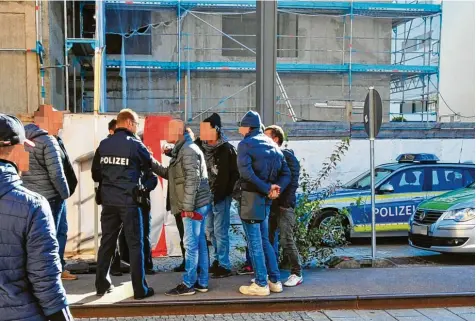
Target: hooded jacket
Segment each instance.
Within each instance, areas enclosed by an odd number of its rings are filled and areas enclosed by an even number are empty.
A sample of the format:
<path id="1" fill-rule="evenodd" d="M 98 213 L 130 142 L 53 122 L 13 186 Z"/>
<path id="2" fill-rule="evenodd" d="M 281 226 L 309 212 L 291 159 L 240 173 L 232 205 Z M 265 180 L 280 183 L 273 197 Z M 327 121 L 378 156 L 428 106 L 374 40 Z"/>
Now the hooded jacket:
<path id="1" fill-rule="evenodd" d="M 70 193 L 63 165 L 62 152 L 57 140 L 46 131 L 33 124 L 25 125 L 26 138 L 34 142 L 36 147 L 24 147 L 29 153 L 29 171 L 23 172 L 22 179 L 25 187 L 43 196 L 49 200 L 59 197 L 66 200 L 70 195 Z"/>
<path id="2" fill-rule="evenodd" d="M 67 307 L 66 295 L 61 280 L 61 265 L 58 253 L 58 243 L 55 236 L 56 232 L 49 204 L 44 197 L 23 187 L 15 167 L 9 163 L 0 161 L 0 220 L 2 224 L 0 247 L 0 319 L 6 321 L 42 321 L 47 320 L 46 316 L 51 315 Z"/>
<path id="3" fill-rule="evenodd" d="M 260 127 L 261 121 L 258 113 L 250 111 L 243 118 L 241 122 L 241 127 L 251 127 L 253 128 L 238 145 L 238 168 L 240 175 L 241 189 L 247 191 L 260 193 L 264 195 L 268 195 L 272 184 L 278 184 L 283 192 L 291 181 L 291 174 L 282 152 L 272 140 L 263 133 Z"/>
<path id="4" fill-rule="evenodd" d="M 157 160 L 153 159 L 152 164 L 152 171 L 163 178 L 168 180 L 168 200 L 170 203 L 167 209 L 174 215 L 181 213 L 182 211 L 191 212 L 210 203 L 211 196 L 208 181 L 208 176 L 205 159 L 203 154 L 199 147 L 193 142 L 191 136 L 186 132 L 183 140 L 177 142 L 170 155 L 172 157 L 168 167 L 162 166 Z"/>

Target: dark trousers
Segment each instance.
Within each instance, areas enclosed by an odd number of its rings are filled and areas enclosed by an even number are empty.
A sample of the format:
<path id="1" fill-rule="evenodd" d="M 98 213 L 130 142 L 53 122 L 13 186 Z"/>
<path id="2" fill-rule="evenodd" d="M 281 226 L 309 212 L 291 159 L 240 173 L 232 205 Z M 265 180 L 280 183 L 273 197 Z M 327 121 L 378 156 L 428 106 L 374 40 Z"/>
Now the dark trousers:
<path id="1" fill-rule="evenodd" d="M 143 220 L 143 238 L 144 264 L 144 268 L 148 270 L 152 270 L 153 266 L 152 253 L 151 254 L 152 248 L 150 239 L 151 225 L 151 219 L 150 210 L 144 208 L 142 212 Z M 122 229 L 119 235 L 116 250 L 111 268 L 112 271 L 121 271 L 120 264 L 121 260 L 125 262 L 130 263 L 129 253 L 126 238 L 125 240 L 124 229 Z"/>
<path id="2" fill-rule="evenodd" d="M 183 241 L 184 237 L 184 227 L 183 220 L 180 214 L 176 214 L 178 215 L 174 215 L 176 221 L 176 225 L 179 232 L 180 240 L 180 245 L 183 258 L 184 262 L 185 260 L 185 250 Z"/>
<path id="3" fill-rule="evenodd" d="M 279 235 L 279 243 L 283 250 L 283 258 L 284 262 L 289 262 L 291 266 L 291 273 L 300 276 L 302 272 L 300 258 L 294 238 L 293 229 L 295 225 L 295 216 L 293 208 L 285 208 L 273 205 L 271 209 L 271 214 L 269 220 L 269 240 L 275 249 L 277 257 L 279 257 L 278 246 L 276 246 L 278 242 L 277 235 Z"/>
<path id="4" fill-rule="evenodd" d="M 98 252 L 98 256 L 95 287 L 98 293 L 102 293 L 108 290 L 112 284 L 109 272 L 113 259 L 114 254 L 116 250 L 118 237 L 123 226 L 124 234 L 128 246 L 130 261 L 131 276 L 132 284 L 135 296 L 145 296 L 148 291 L 148 286 L 145 277 L 143 247 L 143 217 L 141 211 L 138 207 L 128 207 L 102 206 L 101 223 L 102 234 L 100 247 Z"/>

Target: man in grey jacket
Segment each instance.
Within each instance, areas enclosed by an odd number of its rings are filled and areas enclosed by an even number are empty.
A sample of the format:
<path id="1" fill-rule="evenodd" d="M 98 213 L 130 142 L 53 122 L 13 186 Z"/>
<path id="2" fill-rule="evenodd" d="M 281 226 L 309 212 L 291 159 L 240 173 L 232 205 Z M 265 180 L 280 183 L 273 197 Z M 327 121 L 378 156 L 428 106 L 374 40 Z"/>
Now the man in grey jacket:
<path id="1" fill-rule="evenodd" d="M 173 296 L 194 295 L 195 291 L 208 292 L 208 253 L 205 235 L 205 219 L 210 209 L 210 191 L 206 164 L 203 153 L 193 141 L 191 136 L 186 130 L 183 122 L 176 120 L 171 120 L 168 125 L 166 139 L 169 144 L 176 144 L 170 153 L 171 159 L 168 167 L 164 167 L 153 158 L 152 165 L 152 171 L 163 178 L 168 180 L 169 205 L 167 209 L 173 214 L 181 215 L 183 217 L 185 257 L 185 272 L 182 282 L 175 288 L 167 292 L 166 295 Z"/>
<path id="2" fill-rule="evenodd" d="M 57 140 L 53 135 L 58 135 L 59 126 L 50 126 L 54 132 L 50 132 L 45 129 L 50 129 L 44 117 L 37 117 L 38 113 L 35 113 L 35 124 L 30 124 L 25 127 L 26 137 L 35 143 L 35 147 L 25 147 L 29 154 L 29 160 L 30 166 L 29 171 L 23 173 L 22 179 L 25 187 L 45 197 L 49 202 L 55 223 L 57 239 L 59 244 L 59 253 L 63 270 L 62 279 L 67 280 L 75 280 L 78 278 L 65 269 L 64 253 L 67 239 L 67 233 L 68 227 L 66 219 L 66 205 L 65 201 L 70 195 L 68 184 L 63 165 L 62 152 Z"/>

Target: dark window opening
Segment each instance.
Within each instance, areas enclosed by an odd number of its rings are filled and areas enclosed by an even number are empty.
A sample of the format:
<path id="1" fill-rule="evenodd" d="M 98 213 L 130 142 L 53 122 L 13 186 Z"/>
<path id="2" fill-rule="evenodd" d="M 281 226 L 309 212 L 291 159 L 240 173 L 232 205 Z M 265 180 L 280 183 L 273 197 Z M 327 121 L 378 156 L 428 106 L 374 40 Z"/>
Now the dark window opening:
<path id="1" fill-rule="evenodd" d="M 151 22 L 151 11 L 107 10 L 106 13 L 106 54 L 122 54 L 122 47 L 124 44 L 124 50 L 125 54 L 136 55 L 152 55 L 151 41 L 152 39 L 150 28 L 146 28 Z"/>

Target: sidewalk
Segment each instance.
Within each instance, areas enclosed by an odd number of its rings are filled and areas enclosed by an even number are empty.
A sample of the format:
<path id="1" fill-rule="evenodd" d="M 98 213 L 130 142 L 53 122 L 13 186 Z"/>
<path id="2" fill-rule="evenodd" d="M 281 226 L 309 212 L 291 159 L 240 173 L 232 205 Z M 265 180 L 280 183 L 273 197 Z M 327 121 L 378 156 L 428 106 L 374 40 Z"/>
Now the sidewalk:
<path id="1" fill-rule="evenodd" d="M 458 266 L 436 267 L 421 266 L 399 269 L 392 268 L 334 269 L 306 270 L 304 274 L 304 283 L 298 287 L 290 288 L 285 288 L 283 293 L 273 294 L 267 297 L 249 297 L 239 294 L 238 289 L 240 285 L 249 284 L 251 276 L 237 276 L 221 279 L 210 279 L 210 292 L 179 298 L 165 296 L 164 292 L 176 286 L 181 280 L 181 273 L 160 273 L 156 275 L 147 277 L 149 285 L 155 289 L 156 295 L 145 300 L 135 301 L 132 297 L 133 293 L 129 275 L 125 275 L 121 277 L 113 277 L 113 282 L 116 287 L 113 292 L 101 298 L 95 296 L 94 275 L 80 275 L 77 281 L 64 282 L 70 304 L 75 308 L 101 306 L 117 307 L 146 305 L 161 306 L 165 308 L 204 304 L 227 305 L 245 305 L 249 303 L 287 303 L 299 301 L 304 302 L 327 302 L 343 300 L 348 301 L 371 300 L 395 300 L 407 298 L 412 298 L 419 300 L 429 297 L 441 297 L 474 296 L 475 288 L 475 271 L 473 266 Z"/>
<path id="2" fill-rule="evenodd" d="M 127 321 L 229 321 L 328 321 L 429 321 L 475 321 L 475 311 L 474 307 L 461 307 L 459 308 L 411 309 L 399 310 L 339 310 L 307 311 L 272 313 L 225 314 L 203 315 L 150 316 L 144 317 L 109 318 L 106 320 Z M 77 321 L 101 321 L 106 319 L 77 319 Z"/>

